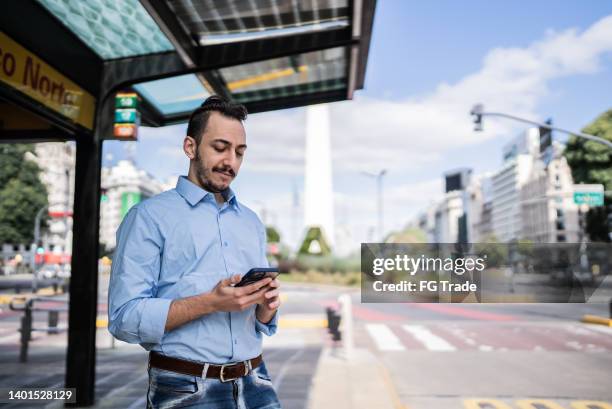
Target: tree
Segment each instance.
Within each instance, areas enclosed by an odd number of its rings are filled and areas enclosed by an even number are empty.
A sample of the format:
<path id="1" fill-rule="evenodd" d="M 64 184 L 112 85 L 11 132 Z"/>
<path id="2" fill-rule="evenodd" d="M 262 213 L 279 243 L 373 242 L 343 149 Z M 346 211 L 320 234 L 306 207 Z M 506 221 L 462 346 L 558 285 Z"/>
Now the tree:
<path id="1" fill-rule="evenodd" d="M 48 205 L 47 191 L 45 185 L 41 182 L 39 177 L 40 169 L 36 163 L 25 159 L 25 153 L 33 150 L 33 145 L 17 144 L 0 144 L 0 243 L 13 244 L 32 244 L 35 218 L 38 211 L 43 207 Z M 47 212 L 43 212 L 43 216 L 41 220 L 41 226 L 45 225 L 48 218 Z"/>
<path id="2" fill-rule="evenodd" d="M 385 238 L 384 243 L 427 243 L 427 236 L 425 232 L 421 229 L 417 227 L 405 227 L 403 230 L 391 233 Z"/>
<path id="3" fill-rule="evenodd" d="M 280 243 L 280 235 L 276 228 L 271 226 L 267 226 L 266 229 L 267 242 L 270 243 Z"/>
<path id="4" fill-rule="evenodd" d="M 310 227 L 306 234 L 305 238 L 298 252 L 299 255 L 309 255 L 324 256 L 331 255 L 331 250 L 324 236 L 320 227 Z"/>
<path id="5" fill-rule="evenodd" d="M 566 147 L 564 154 L 571 169 L 573 178 L 575 183 L 596 184 L 603 184 L 606 191 L 612 191 L 612 149 L 600 143 L 571 136 Z M 591 241 L 610 241 L 608 234 L 607 217 L 612 211 L 612 194 L 608 193 L 605 196 L 605 202 L 603 207 L 591 208 L 586 216 L 587 222 L 586 230 Z M 597 118 L 590 124 L 583 128 L 582 132 L 598 136 L 612 142 L 612 110 L 608 110 Z"/>

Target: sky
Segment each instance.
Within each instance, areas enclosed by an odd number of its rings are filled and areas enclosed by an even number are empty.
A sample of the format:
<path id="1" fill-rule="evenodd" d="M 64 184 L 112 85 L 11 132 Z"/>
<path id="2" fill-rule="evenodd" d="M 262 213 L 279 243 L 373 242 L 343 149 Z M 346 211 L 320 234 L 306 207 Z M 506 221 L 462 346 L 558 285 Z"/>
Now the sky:
<path id="1" fill-rule="evenodd" d="M 612 106 L 612 2 L 605 0 L 526 1 L 434 0 L 428 1 L 378 0 L 364 89 L 356 92 L 354 100 L 330 104 L 330 120 L 337 249 L 343 253 L 358 250 L 360 242 L 376 240 L 377 206 L 375 181 L 362 175 L 363 171 L 376 172 L 384 168 L 384 225 L 386 233 L 401 229 L 419 213 L 442 197 L 442 176 L 447 170 L 469 166 L 477 174 L 500 168 L 502 147 L 524 130 L 525 125 L 501 119 L 485 118 L 484 132 L 474 132 L 469 112 L 475 103 L 483 103 L 486 110 L 508 113 L 536 120 L 552 118 L 554 125 L 578 131 Z M 232 186 L 240 200 L 280 230 L 283 241 L 294 246 L 302 237 L 305 118 L 305 108 L 250 115 L 245 124 L 249 148 L 239 175 Z M 188 162 L 181 148 L 186 124 L 162 128 L 141 128 L 134 156 L 137 165 L 163 181 L 187 173 Z M 106 141 L 104 145 L 106 167 L 125 157 L 126 143 Z"/>

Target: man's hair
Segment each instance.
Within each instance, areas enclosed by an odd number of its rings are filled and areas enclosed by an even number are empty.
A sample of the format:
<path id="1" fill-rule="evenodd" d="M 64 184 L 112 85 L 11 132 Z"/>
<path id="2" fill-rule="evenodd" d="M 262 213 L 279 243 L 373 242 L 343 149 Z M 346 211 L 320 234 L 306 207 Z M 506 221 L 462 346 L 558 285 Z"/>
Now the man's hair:
<path id="1" fill-rule="evenodd" d="M 215 111 L 227 117 L 242 121 L 246 120 L 247 114 L 247 110 L 243 105 L 230 102 L 220 96 L 214 95 L 209 97 L 203 102 L 201 106 L 194 110 L 190 116 L 187 131 L 187 135 L 193 137 L 196 141 L 196 146 L 200 145 L 202 137 L 206 129 L 207 123 L 210 116 L 211 112 Z"/>

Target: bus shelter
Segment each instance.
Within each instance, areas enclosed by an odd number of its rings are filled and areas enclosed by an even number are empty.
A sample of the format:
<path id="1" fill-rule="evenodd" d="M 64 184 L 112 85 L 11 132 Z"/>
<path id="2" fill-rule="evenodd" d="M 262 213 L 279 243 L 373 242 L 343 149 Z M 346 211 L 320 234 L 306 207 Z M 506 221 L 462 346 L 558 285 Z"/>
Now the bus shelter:
<path id="1" fill-rule="evenodd" d="M 65 387 L 77 389 L 77 406 L 91 406 L 94 402 L 95 370 L 95 345 L 97 302 L 101 153 L 104 140 L 123 138 L 114 131 L 116 93 L 135 92 L 139 95 L 139 114 L 142 125 L 157 127 L 186 121 L 190 113 L 209 95 L 216 94 L 245 105 L 250 113 L 254 113 L 350 99 L 356 90 L 363 88 L 376 0 L 90 0 L 85 2 L 68 0 L 5 0 L 0 15 L 0 143 L 22 143 L 72 140 L 76 142 L 76 159 L 73 219 L 73 238 Z"/>

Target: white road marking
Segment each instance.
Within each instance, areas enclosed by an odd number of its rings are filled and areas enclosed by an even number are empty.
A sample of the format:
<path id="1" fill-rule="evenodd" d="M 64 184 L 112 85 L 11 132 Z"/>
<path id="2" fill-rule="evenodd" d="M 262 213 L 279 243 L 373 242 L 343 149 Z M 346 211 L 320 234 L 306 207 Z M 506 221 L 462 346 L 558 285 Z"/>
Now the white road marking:
<path id="1" fill-rule="evenodd" d="M 442 338 L 434 334 L 428 329 L 422 326 L 418 325 L 403 325 L 403 329 L 410 334 L 424 345 L 428 350 L 435 351 L 456 351 L 455 347 Z"/>
<path id="2" fill-rule="evenodd" d="M 287 360 L 284 363 L 278 373 L 275 380 L 274 379 L 273 384 L 276 390 L 279 390 L 282 382 L 283 381 L 287 371 L 292 364 L 303 354 L 305 350 L 303 348 L 299 350 Z"/>
<path id="3" fill-rule="evenodd" d="M 384 351 L 401 351 L 405 350 L 405 348 L 399 339 L 386 325 L 382 324 L 366 324 L 366 329 L 370 335 L 374 340 L 379 350 Z"/>
<path id="4" fill-rule="evenodd" d="M 609 335 L 612 335 L 612 327 L 602 326 L 604 325 L 590 324 L 585 324 L 584 328 L 585 328 L 593 332 L 602 333 Z"/>

